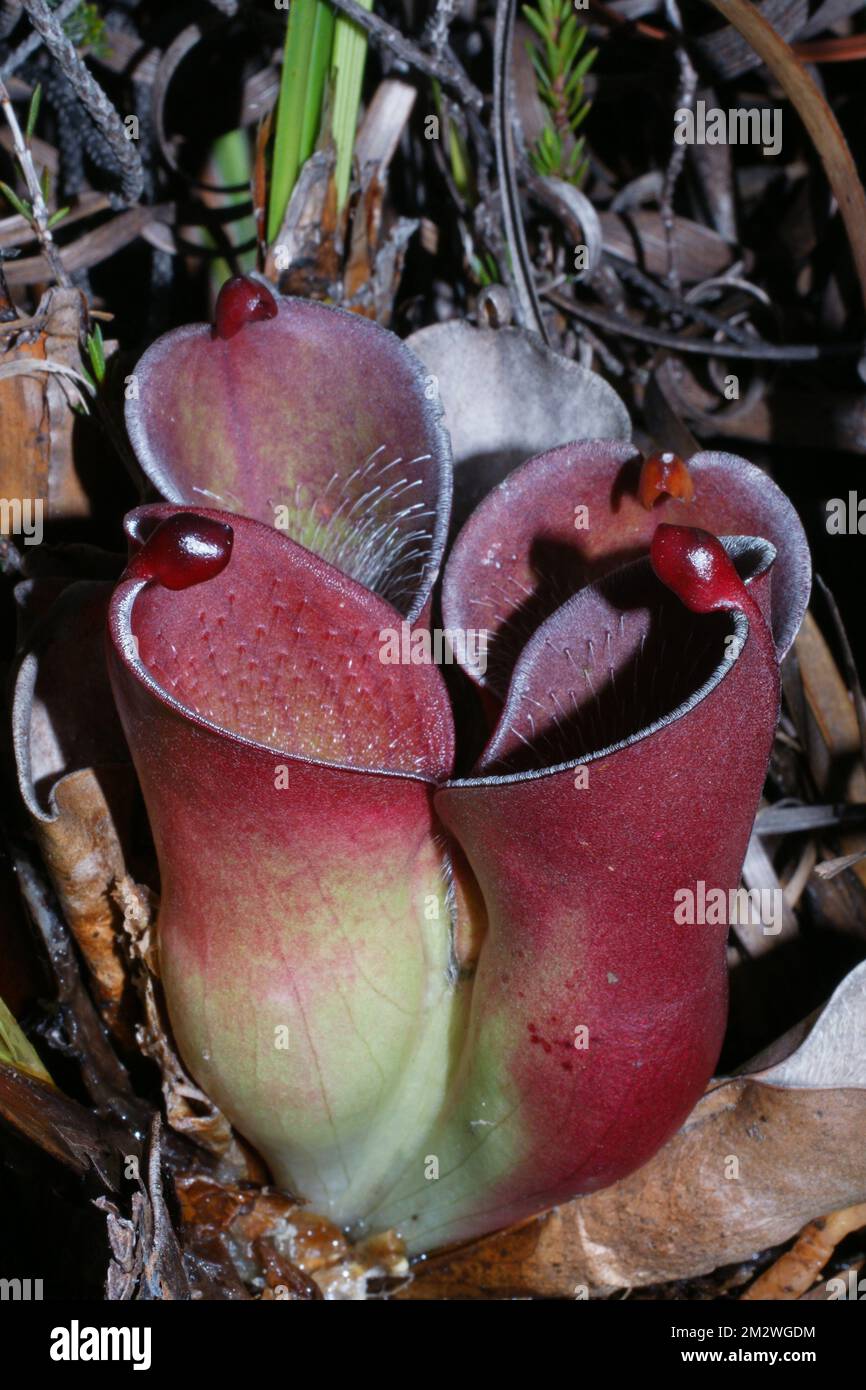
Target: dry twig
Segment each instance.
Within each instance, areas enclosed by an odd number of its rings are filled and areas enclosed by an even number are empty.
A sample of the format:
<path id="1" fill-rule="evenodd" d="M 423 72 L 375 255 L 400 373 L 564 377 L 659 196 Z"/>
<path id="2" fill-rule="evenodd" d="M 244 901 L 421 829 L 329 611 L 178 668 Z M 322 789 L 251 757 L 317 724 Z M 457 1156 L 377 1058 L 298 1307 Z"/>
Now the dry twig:
<path id="1" fill-rule="evenodd" d="M 787 1251 L 747 1289 L 740 1301 L 796 1299 L 808 1291 L 832 1256 L 836 1247 L 847 1235 L 866 1226 L 866 1203 L 832 1213 L 806 1226 L 791 1249 Z"/>
<path id="2" fill-rule="evenodd" d="M 125 127 L 113 105 L 87 68 L 72 42 L 66 35 L 56 13 L 52 12 L 45 0 L 23 0 L 32 24 L 59 65 L 82 103 L 109 146 L 121 172 L 121 196 L 127 204 L 136 204 L 141 197 L 144 186 L 144 173 L 139 155 L 133 142 L 127 138 Z"/>
<path id="3" fill-rule="evenodd" d="M 0 78 L 0 103 L 11 133 L 16 157 L 29 194 L 32 213 L 32 224 L 52 273 L 58 284 L 68 287 L 71 283 L 65 270 L 49 226 L 49 214 L 29 148 L 20 127 L 5 83 Z"/>

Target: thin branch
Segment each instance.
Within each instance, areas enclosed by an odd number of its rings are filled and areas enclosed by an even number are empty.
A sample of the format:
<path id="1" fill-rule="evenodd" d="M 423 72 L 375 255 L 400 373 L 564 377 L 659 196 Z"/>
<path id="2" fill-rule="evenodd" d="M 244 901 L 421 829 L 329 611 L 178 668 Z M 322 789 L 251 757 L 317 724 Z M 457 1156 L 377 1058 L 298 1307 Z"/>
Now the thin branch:
<path id="1" fill-rule="evenodd" d="M 667 313 L 683 318 L 690 318 L 717 332 L 723 333 L 732 341 L 747 345 L 749 340 L 745 332 L 736 325 L 706 309 L 700 304 L 692 303 L 668 290 L 634 264 L 612 251 L 605 250 L 604 255 L 612 263 L 616 274 L 622 279 L 628 281 L 653 300 L 656 305 Z"/>
<path id="2" fill-rule="evenodd" d="M 424 41 L 431 46 L 436 57 L 441 58 L 446 51 L 450 26 L 458 9 L 458 0 L 437 0 L 434 12 L 425 28 Z"/>
<path id="3" fill-rule="evenodd" d="M 672 293 L 679 294 L 681 289 L 680 279 L 676 264 L 675 223 L 673 205 L 676 186 L 684 164 L 686 153 L 686 146 L 674 143 L 665 173 L 660 207 L 660 211 L 665 237 L 667 257 L 667 284 Z M 676 0 L 664 0 L 666 17 L 681 37 L 676 50 L 680 84 L 677 99 L 677 109 L 692 109 L 696 96 L 698 77 L 682 38 L 682 21 Z"/>
<path id="4" fill-rule="evenodd" d="M 0 78 L 0 104 L 11 133 L 16 157 L 28 191 L 32 213 L 32 225 L 50 269 L 58 284 L 67 287 L 71 284 L 49 226 L 49 214 L 34 165 L 31 153 L 22 133 L 6 86 Z"/>
<path id="5" fill-rule="evenodd" d="M 836 858 L 832 858 L 823 862 L 815 867 L 814 872 L 820 878 L 826 880 L 834 878 L 839 874 L 861 862 L 866 856 L 866 850 L 861 850 Z"/>
<path id="6" fill-rule="evenodd" d="M 0 0 L 0 41 L 5 41 L 17 26 L 21 16 L 21 5 L 20 0 Z"/>
<path id="7" fill-rule="evenodd" d="M 15 843 L 8 846 L 22 897 L 47 953 L 57 990 L 57 998 L 69 1050 L 79 1063 L 83 1081 L 92 1101 L 103 1111 L 141 1114 L 145 1109 L 134 1099 L 128 1074 L 115 1053 L 89 994 L 82 982 L 71 939 L 40 869 L 24 845 Z"/>
<path id="8" fill-rule="evenodd" d="M 334 7 L 364 28 L 375 42 L 387 48 L 406 64 L 452 88 L 472 110 L 479 112 L 484 108 L 484 95 L 472 82 L 454 55 L 437 57 L 429 54 L 406 38 L 395 28 L 373 12 L 364 11 L 354 0 L 332 0 Z"/>
<path id="9" fill-rule="evenodd" d="M 549 346 L 549 339 L 534 281 L 533 271 L 526 241 L 515 169 L 511 79 L 515 0 L 497 0 L 496 24 L 494 38 L 494 129 L 497 167 L 505 238 L 511 258 L 511 265 L 503 264 L 503 272 L 515 290 L 515 308 L 519 322 L 523 327 L 534 328 Z"/>
<path id="10" fill-rule="evenodd" d="M 43 44 L 43 38 L 40 32 L 33 30 L 14 51 L 7 60 L 0 73 L 0 78 L 7 79 L 16 72 L 21 65 Z M 81 0 L 64 0 L 54 12 L 55 19 L 61 24 L 75 12 L 81 6 Z"/>
<path id="11" fill-rule="evenodd" d="M 55 12 L 50 10 L 45 0 L 24 0 L 25 7 L 32 24 L 59 65 L 76 94 L 109 146 L 121 172 L 121 197 L 130 206 L 140 201 L 144 186 L 144 174 L 139 154 L 133 142 L 127 138 L 126 131 L 119 115 L 105 93 L 90 73 L 70 39 L 66 36 Z"/>
<path id="12" fill-rule="evenodd" d="M 862 343 L 799 344 L 785 345 L 758 343 L 748 346 L 697 339 L 653 329 L 634 322 L 624 317 L 584 306 L 553 290 L 543 290 L 543 295 L 563 311 L 597 326 L 604 331 L 682 353 L 719 357 L 725 360 L 808 362 L 843 356 L 861 356 Z"/>

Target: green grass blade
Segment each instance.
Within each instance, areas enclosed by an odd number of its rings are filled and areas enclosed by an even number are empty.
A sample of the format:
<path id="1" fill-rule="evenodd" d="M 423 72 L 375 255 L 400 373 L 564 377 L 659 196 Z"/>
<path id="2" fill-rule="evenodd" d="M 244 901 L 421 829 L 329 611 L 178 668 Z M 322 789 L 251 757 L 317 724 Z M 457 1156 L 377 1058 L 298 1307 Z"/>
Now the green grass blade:
<path id="1" fill-rule="evenodd" d="M 336 14 L 330 4 L 317 0 L 307 88 L 307 99 L 305 105 L 300 144 L 300 161 L 301 165 L 311 155 L 315 147 L 319 132 L 324 91 L 332 56 L 336 19 Z"/>
<path id="2" fill-rule="evenodd" d="M 293 0 L 288 21 L 278 102 L 272 164 L 267 229 L 269 242 L 273 242 L 279 231 L 301 162 L 301 140 L 316 17 L 319 0 Z"/>
<path id="3" fill-rule="evenodd" d="M 354 143 L 367 49 L 367 35 L 359 26 L 341 14 L 336 23 L 332 64 L 335 81 L 332 130 L 337 153 L 335 174 L 338 208 L 342 209 L 348 196 Z M 363 8 L 369 11 L 373 10 L 373 0 L 358 0 Z"/>

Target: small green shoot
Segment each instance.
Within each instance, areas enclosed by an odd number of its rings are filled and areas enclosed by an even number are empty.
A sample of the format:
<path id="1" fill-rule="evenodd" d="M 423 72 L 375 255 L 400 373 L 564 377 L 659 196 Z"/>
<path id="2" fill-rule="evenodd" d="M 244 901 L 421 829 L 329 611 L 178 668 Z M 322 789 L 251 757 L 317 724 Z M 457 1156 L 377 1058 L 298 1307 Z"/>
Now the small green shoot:
<path id="1" fill-rule="evenodd" d="M 106 363 L 104 351 L 104 341 L 100 325 L 97 323 L 87 336 L 85 341 L 93 377 L 96 383 L 100 385 L 104 382 L 106 373 Z"/>
<path id="2" fill-rule="evenodd" d="M 523 14 L 539 39 L 528 42 L 526 46 L 535 71 L 539 95 L 548 109 L 547 119 L 540 136 L 530 154 L 530 161 L 537 174 L 561 178 L 579 187 L 588 172 L 584 137 L 578 134 L 592 104 L 584 96 L 584 80 L 597 55 L 597 48 L 583 52 L 588 30 L 578 21 L 570 0 L 538 0 L 537 9 L 523 4 Z"/>

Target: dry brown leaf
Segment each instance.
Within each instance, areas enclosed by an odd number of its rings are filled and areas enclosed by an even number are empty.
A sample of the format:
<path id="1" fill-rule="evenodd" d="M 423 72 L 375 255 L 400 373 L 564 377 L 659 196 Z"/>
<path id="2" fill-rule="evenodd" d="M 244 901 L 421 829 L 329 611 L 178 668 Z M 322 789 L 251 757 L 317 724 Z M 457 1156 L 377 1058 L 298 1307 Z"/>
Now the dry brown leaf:
<path id="1" fill-rule="evenodd" d="M 387 236 L 383 236 L 383 220 L 389 166 L 418 95 L 414 88 L 400 81 L 389 79 L 380 83 L 367 109 L 356 140 L 355 157 L 361 185 L 353 214 L 349 250 L 343 280 L 343 298 L 348 306 L 386 326 L 390 323 L 394 300 L 402 273 L 405 247 L 419 224 L 415 220 L 399 219 Z"/>
<path id="2" fill-rule="evenodd" d="M 761 58 L 736 29 L 724 25 L 696 38 L 695 46 L 717 77 L 725 81 L 730 81 L 760 66 Z M 767 22 L 771 24 L 784 40 L 793 41 L 803 29 L 809 10 L 808 0 L 756 0 L 756 7 Z"/>
<path id="3" fill-rule="evenodd" d="M 75 415 L 70 406 L 68 389 L 60 376 L 49 371 L 0 379 L 0 438 L 3 442 L 3 497 L 40 500 L 43 504 L 45 520 L 88 516 L 91 506 L 74 466 L 72 440 Z M 18 361 L 53 362 L 80 372 L 81 362 L 79 349 L 85 301 L 78 290 L 55 288 L 46 292 L 29 326 L 16 333 L 8 350 L 0 353 L 0 365 Z M 20 262 L 5 262 L 6 280 L 17 283 L 13 269 Z"/>
<path id="4" fill-rule="evenodd" d="M 372 278 L 381 226 L 385 190 L 375 171 L 367 176 L 360 192 L 352 220 L 349 252 L 344 273 L 344 294 L 348 300 L 360 297 Z"/>
<path id="5" fill-rule="evenodd" d="M 0 1062 L 0 1121 L 80 1176 L 95 1172 L 105 1187 L 118 1192 L 121 1184 L 121 1157 L 137 1147 L 132 1137 L 113 1129 L 80 1104 L 64 1095 L 53 1086 L 11 1066 Z"/>
<path id="6" fill-rule="evenodd" d="M 342 247 L 333 176 L 334 158 L 333 149 L 316 152 L 303 166 L 290 198 L 279 233 L 268 250 L 264 267 L 266 276 L 277 283 L 281 293 L 323 298 L 332 294 L 339 281 Z"/>
<path id="7" fill-rule="evenodd" d="M 91 972 L 97 1002 L 103 1017 L 118 1037 L 131 1042 L 130 1024 L 124 1012 L 127 971 L 117 936 L 121 918 L 111 894 L 114 882 L 126 871 L 122 840 L 126 839 L 136 796 L 134 776 L 111 698 L 104 662 L 102 635 L 110 584 L 83 582 L 66 586 L 33 632 L 30 648 L 21 662 L 16 678 L 13 705 L 13 739 L 20 788 L 43 856 L 66 919 Z M 78 721 L 82 711 L 87 712 L 90 723 Z"/>
<path id="8" fill-rule="evenodd" d="M 102 769 L 98 775 L 91 769 L 83 769 L 65 776 L 55 789 L 56 819 L 39 823 L 38 838 L 42 855 L 70 926 L 92 974 L 97 1005 L 109 1026 L 120 1037 L 128 1038 L 128 1028 L 122 1016 L 123 998 L 127 980 L 126 967 L 118 949 L 117 934 L 119 917 L 109 892 L 114 882 L 124 871 L 124 860 L 116 828 L 118 809 L 126 799 L 130 811 L 133 791 L 127 769 Z"/>
<path id="9" fill-rule="evenodd" d="M 836 1247 L 847 1235 L 866 1226 L 866 1203 L 838 1211 L 809 1224 L 800 1234 L 792 1249 L 786 1252 L 745 1291 L 741 1301 L 793 1299 L 805 1294 L 833 1255 Z"/>
<path id="10" fill-rule="evenodd" d="M 667 244 L 662 216 L 657 210 L 640 209 L 628 213 L 602 212 L 599 216 L 606 250 L 638 266 L 652 276 L 665 276 L 667 269 Z M 732 265 L 735 258 L 733 249 L 720 235 L 709 228 L 685 218 L 677 217 L 675 223 L 677 270 L 683 284 L 692 284 L 721 275 Z"/>
<path id="11" fill-rule="evenodd" d="M 426 1298 L 563 1297 L 693 1277 L 752 1257 L 757 1251 L 788 1240 L 808 1216 L 866 1194 L 866 1175 L 859 1152 L 866 1118 L 866 1096 L 860 1091 L 787 1091 L 738 1080 L 712 1092 L 699 1103 L 686 1126 L 653 1161 L 624 1183 L 556 1210 L 517 1231 L 494 1237 L 463 1253 L 433 1259 L 401 1296 Z M 741 1160 L 740 1180 L 726 1180 L 726 1166 L 732 1157 Z"/>
<path id="12" fill-rule="evenodd" d="M 247 1283 L 264 1282 L 262 1298 L 323 1297 L 333 1300 L 362 1299 L 371 1280 L 404 1277 L 408 1267 L 402 1245 L 389 1232 L 351 1248 L 341 1230 L 327 1219 L 306 1210 L 286 1194 L 273 1189 L 218 1182 L 199 1174 L 178 1174 L 175 1181 L 187 1247 L 201 1256 L 204 1251 Z"/>
<path id="13" fill-rule="evenodd" d="M 110 1301 L 171 1301 L 190 1298 L 190 1290 L 178 1241 L 164 1200 L 161 1169 L 161 1124 L 157 1115 L 151 1121 L 145 1158 L 145 1172 L 135 1171 L 138 1190 L 132 1194 L 129 1217 L 123 1216 L 116 1204 L 104 1197 L 96 1198 L 95 1205 L 106 1213 L 111 1258 L 106 1279 L 106 1298 Z"/>

